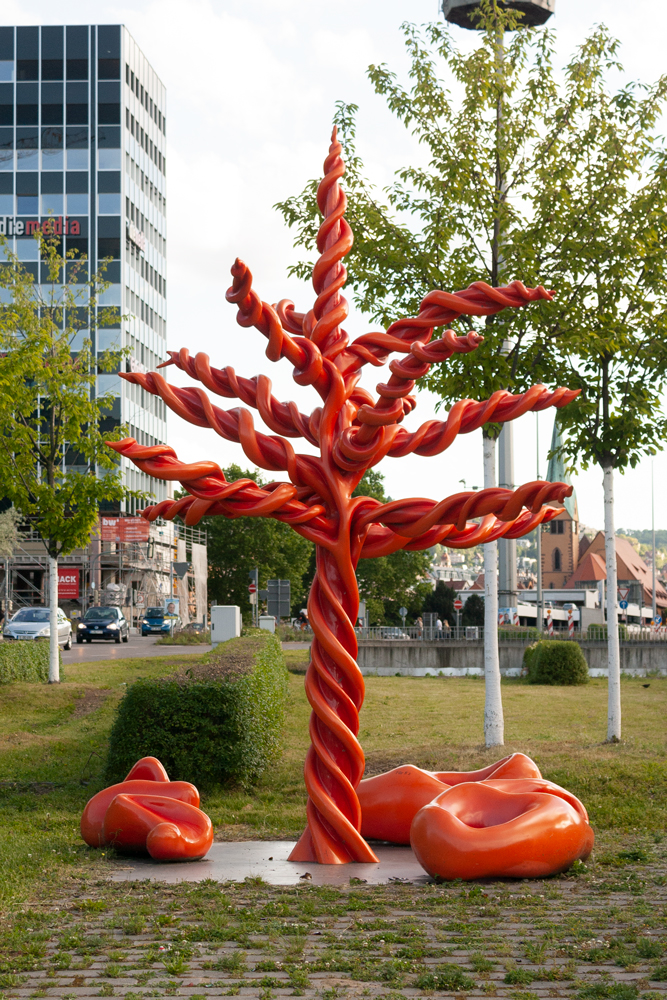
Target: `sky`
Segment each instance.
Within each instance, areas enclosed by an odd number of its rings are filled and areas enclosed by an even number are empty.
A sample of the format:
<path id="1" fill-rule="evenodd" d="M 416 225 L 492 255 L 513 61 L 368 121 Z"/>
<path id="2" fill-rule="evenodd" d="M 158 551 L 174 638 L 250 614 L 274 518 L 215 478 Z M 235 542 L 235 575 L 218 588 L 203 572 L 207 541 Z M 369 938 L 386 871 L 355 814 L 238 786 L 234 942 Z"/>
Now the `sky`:
<path id="1" fill-rule="evenodd" d="M 290 297 L 301 312 L 312 305 L 312 288 L 287 276 L 287 267 L 299 257 L 274 203 L 300 191 L 308 179 L 321 175 L 336 100 L 359 104 L 357 146 L 371 180 L 381 188 L 390 182 L 395 170 L 422 157 L 414 140 L 393 118 L 366 78 L 368 64 L 386 62 L 404 80 L 407 64 L 400 27 L 405 19 L 420 24 L 440 17 L 437 0 L 339 0 L 336 4 L 313 0 L 134 0 L 124 3 L 69 0 L 3 0 L 3 24 L 124 23 L 167 87 L 168 348 L 206 351 L 216 367 L 232 366 L 240 375 L 268 374 L 273 380 L 276 397 L 295 400 L 306 411 L 319 403 L 313 391 L 295 386 L 287 361 L 272 365 L 265 356 L 266 341 L 257 331 L 240 329 L 235 322 L 235 309 L 224 301 L 231 264 L 238 255 L 250 266 L 260 298 L 272 303 Z M 664 41 L 667 30 L 667 7 L 652 0 L 636 0 L 632 5 L 616 0 L 558 0 L 550 23 L 557 31 L 561 65 L 594 24 L 604 23 L 622 43 L 621 56 L 628 78 L 651 81 L 667 70 Z M 482 485 L 481 431 L 457 439 L 449 450 L 435 458 L 386 459 L 381 466 L 389 495 L 397 499 L 407 495 L 442 498 L 463 488 Z M 240 447 L 169 415 L 168 439 L 184 462 L 209 458 L 224 466 L 232 462 L 248 467 Z M 616 526 L 639 530 L 651 526 L 651 458 L 616 480 Z M 516 484 L 537 478 L 536 415 L 529 414 L 514 423 Z M 602 473 L 596 468 L 574 476 L 581 521 L 594 528 L 603 525 Z M 654 459 L 656 527 L 667 528 L 667 458 L 663 452 Z M 553 421 L 551 410 L 539 417 L 539 474 L 544 477 Z M 413 429 L 434 414 L 435 396 L 420 391 L 417 410 L 405 424 Z M 352 337 L 377 328 L 352 308 L 345 328 Z M 362 384 L 372 390 L 383 377 L 383 369 L 372 369 Z M 171 367 L 168 378 L 176 384 L 188 384 L 188 379 Z M 470 33 L 453 27 L 460 44 L 469 44 Z"/>

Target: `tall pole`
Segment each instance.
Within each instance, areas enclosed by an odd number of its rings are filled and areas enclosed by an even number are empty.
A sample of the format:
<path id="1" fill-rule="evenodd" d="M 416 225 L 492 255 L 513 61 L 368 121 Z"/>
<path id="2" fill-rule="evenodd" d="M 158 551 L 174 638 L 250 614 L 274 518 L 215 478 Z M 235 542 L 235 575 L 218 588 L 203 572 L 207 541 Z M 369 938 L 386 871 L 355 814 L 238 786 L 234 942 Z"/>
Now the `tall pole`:
<path id="1" fill-rule="evenodd" d="M 537 614 L 536 621 L 536 625 L 541 636 L 543 624 L 542 603 L 543 599 L 542 590 L 542 562 L 541 525 L 538 525 L 536 530 L 537 534 L 537 583 L 536 606 Z M 536 479 L 540 479 L 539 423 L 539 413 L 536 412 Z"/>
<path id="2" fill-rule="evenodd" d="M 502 85 L 504 70 L 504 27 L 501 23 L 496 30 L 497 72 L 500 85 L 496 110 L 496 135 L 497 143 L 495 189 L 497 201 L 493 232 L 492 253 L 492 284 L 497 286 L 502 263 L 502 237 L 500 211 L 507 189 L 502 160 L 500 142 L 503 132 L 503 92 Z M 498 587 L 500 603 L 509 606 L 516 606 L 518 598 L 516 550 L 516 540 L 501 538 L 497 542 L 498 558 Z M 468 30 L 479 30 L 483 28 L 480 10 L 483 6 L 482 0 L 439 0 L 445 20 Z M 545 24 L 555 11 L 555 0 L 505 0 L 502 6 L 506 9 L 519 11 L 522 26 L 534 27 Z M 504 424 L 498 440 L 499 486 L 514 489 L 513 447 L 512 424 Z M 507 343 L 502 348 L 508 352 L 511 346 Z"/>
<path id="3" fill-rule="evenodd" d="M 655 527 L 654 483 L 654 463 L 652 459 L 651 468 L 651 479 L 652 523 L 652 618 L 654 621 L 657 615 L 656 590 L 656 550 Z"/>
<path id="4" fill-rule="evenodd" d="M 496 202 L 493 241 L 493 285 L 500 284 L 503 261 L 502 247 L 503 239 L 501 212 L 506 193 L 506 181 L 503 164 L 501 141 L 503 133 L 503 101 L 504 57 L 504 30 L 501 24 L 496 31 L 497 76 L 499 87 L 496 112 L 496 136 L 497 148 L 496 155 L 495 188 Z M 498 569 L 499 605 L 509 607 L 516 607 L 518 601 L 516 539 L 501 538 L 498 543 Z M 504 424 L 498 439 L 498 487 L 514 490 L 513 431 L 511 423 Z M 510 341 L 504 341 L 502 350 L 503 354 L 509 354 L 511 347 Z"/>

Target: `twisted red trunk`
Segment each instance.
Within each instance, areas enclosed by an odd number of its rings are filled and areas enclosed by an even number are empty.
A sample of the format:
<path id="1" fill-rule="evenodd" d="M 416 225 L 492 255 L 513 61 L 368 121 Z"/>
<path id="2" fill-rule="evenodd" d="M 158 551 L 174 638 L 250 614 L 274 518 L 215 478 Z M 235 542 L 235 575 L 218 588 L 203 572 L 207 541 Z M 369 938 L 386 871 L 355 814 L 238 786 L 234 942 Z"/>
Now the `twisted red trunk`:
<path id="1" fill-rule="evenodd" d="M 359 715 L 365 692 L 364 681 L 356 661 L 357 643 L 354 627 L 359 607 L 358 591 L 347 527 L 342 524 L 337 544 L 330 549 L 317 546 L 317 569 L 308 601 L 309 619 L 314 635 L 305 685 L 308 698 L 313 710 L 310 721 L 311 746 L 306 757 L 304 772 L 308 797 L 307 812 L 308 826 L 290 856 L 290 860 L 324 863 L 373 862 L 378 859 L 360 834 L 361 814 L 356 789 L 363 775 L 365 763 L 363 751 L 358 741 Z"/>

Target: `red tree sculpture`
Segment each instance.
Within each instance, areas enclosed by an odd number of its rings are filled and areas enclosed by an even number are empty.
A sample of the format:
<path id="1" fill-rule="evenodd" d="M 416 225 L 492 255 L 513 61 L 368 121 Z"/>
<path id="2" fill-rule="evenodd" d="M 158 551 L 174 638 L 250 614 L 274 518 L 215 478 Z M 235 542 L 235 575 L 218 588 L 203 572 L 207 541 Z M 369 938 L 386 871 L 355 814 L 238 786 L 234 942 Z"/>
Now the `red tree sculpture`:
<path id="1" fill-rule="evenodd" d="M 434 364 L 475 349 L 484 338 L 472 331 L 462 338 L 449 329 L 432 341 L 434 328 L 446 327 L 460 315 L 483 316 L 551 297 L 543 288 L 527 289 L 519 281 L 498 289 L 479 281 L 454 294 L 434 290 L 423 299 L 418 316 L 397 321 L 384 333 L 369 333 L 350 341 L 341 326 L 349 311 L 341 292 L 347 276 L 342 260 L 352 247 L 353 235 L 345 218 L 346 196 L 338 184 L 345 168 L 335 130 L 317 196 L 323 220 L 318 237 L 319 258 L 312 272 L 317 299 L 311 311 L 299 315 L 287 299 L 272 307 L 257 297 L 248 267 L 237 258 L 227 300 L 237 306 L 240 326 L 257 328 L 268 340 L 267 357 L 275 363 L 284 357 L 293 367 L 296 383 L 314 386 L 324 402 L 309 415 L 300 412 L 294 402 L 281 403 L 271 395 L 271 382 L 264 374 L 246 380 L 229 367 L 216 370 L 202 352 L 192 358 L 187 349 L 170 353 L 170 361 L 219 396 L 238 399 L 257 410 L 273 436 L 256 431 L 250 411 L 240 407 L 225 411 L 214 405 L 202 388 L 175 388 L 157 373 L 122 375 L 154 394 L 191 424 L 211 428 L 227 440 L 239 442 L 253 465 L 288 475 L 290 482 L 273 482 L 262 488 L 248 478 L 229 483 L 216 462 L 182 463 L 166 444 L 143 448 L 132 437 L 111 445 L 152 477 L 180 482 L 189 495 L 147 508 L 142 515 L 148 519 L 181 517 L 192 526 L 204 515 L 274 517 L 316 544 L 316 572 L 307 604 L 314 635 L 305 686 L 312 709 L 310 725 L 311 746 L 305 762 L 308 825 L 290 859 L 326 863 L 366 862 L 378 860 L 360 833 L 361 819 L 356 789 L 364 771 L 364 756 L 357 738 L 365 685 L 356 661 L 357 643 L 354 627 L 359 603 L 355 570 L 359 559 L 385 555 L 402 548 L 422 550 L 441 542 L 461 549 L 502 537 L 520 537 L 559 513 L 558 505 L 573 489 L 564 483 L 531 482 L 513 491 L 498 488 L 456 494 L 438 502 L 419 498 L 385 503 L 351 495 L 366 471 L 387 456 L 438 455 L 461 433 L 470 433 L 489 421 L 506 422 L 528 411 L 563 406 L 577 395 L 562 387 L 553 392 L 539 384 L 519 396 L 501 390 L 485 401 L 462 400 L 453 406 L 445 421 L 429 420 L 412 433 L 400 425 L 415 406 L 414 385 Z M 378 399 L 357 384 L 364 365 L 384 366 L 392 352 L 404 356 L 390 362 L 391 378 L 377 386 Z M 304 438 L 319 451 L 319 456 L 295 453 L 287 438 Z"/>

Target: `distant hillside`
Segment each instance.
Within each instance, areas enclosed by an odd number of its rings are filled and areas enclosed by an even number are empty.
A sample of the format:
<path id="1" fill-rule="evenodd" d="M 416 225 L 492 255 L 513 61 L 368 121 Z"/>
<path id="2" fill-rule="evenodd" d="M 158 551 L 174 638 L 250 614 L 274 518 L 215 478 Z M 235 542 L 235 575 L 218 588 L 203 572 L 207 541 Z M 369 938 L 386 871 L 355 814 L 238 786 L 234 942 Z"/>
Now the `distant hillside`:
<path id="1" fill-rule="evenodd" d="M 618 529 L 617 534 L 622 535 L 630 539 L 636 539 L 640 545 L 652 545 L 652 533 L 650 529 L 641 530 L 629 529 Z M 655 531 L 656 541 L 656 548 L 661 549 L 667 548 L 667 529 L 661 529 Z"/>

